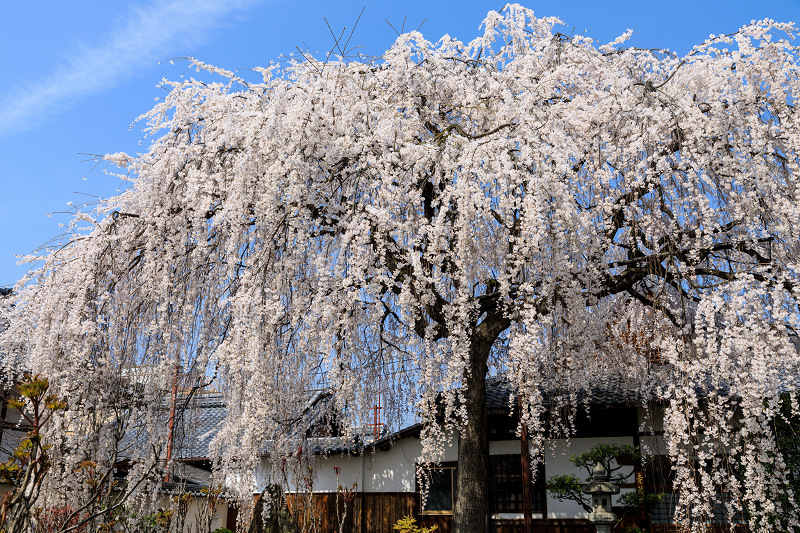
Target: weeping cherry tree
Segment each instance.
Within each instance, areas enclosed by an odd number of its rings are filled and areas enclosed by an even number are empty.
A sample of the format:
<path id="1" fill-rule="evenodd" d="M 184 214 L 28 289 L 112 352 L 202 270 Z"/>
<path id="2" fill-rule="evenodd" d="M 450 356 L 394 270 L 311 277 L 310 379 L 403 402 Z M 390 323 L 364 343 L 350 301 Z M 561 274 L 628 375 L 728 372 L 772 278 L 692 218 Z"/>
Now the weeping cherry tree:
<path id="1" fill-rule="evenodd" d="M 727 514 L 745 512 L 753 530 L 800 530 L 797 509 L 779 505 L 788 498 L 788 473 L 772 432 L 787 376 L 797 376 L 799 202 L 798 55 L 792 24 L 756 21 L 731 35 L 712 36 L 685 55 L 626 47 L 630 32 L 602 46 L 585 36 L 554 33 L 558 21 L 512 4 L 484 19 L 484 34 L 467 44 L 446 36 L 433 44 L 417 32 L 402 35 L 380 59 L 301 60 L 257 70 L 256 82 L 194 60 L 201 77 L 168 84 L 169 94 L 143 117 L 153 141 L 142 155 L 106 155 L 133 184 L 94 214 L 80 214 L 90 227 L 50 254 L 19 293 L 4 344 L 8 371 L 34 368 L 75 405 L 105 410 L 104 385 L 134 367 L 152 372 L 142 393 L 157 403 L 165 398 L 175 370 L 211 380 L 225 393 L 230 417 L 215 440 L 216 466 L 245 497 L 264 446 L 287 442 L 312 390 L 324 387 L 352 425 L 367 419 L 376 386 L 384 390 L 385 406 L 395 424 L 412 410 L 425 420 L 422 461 L 436 461 L 449 441 L 458 437 L 459 463 L 454 532 L 484 531 L 487 518 L 486 376 L 506 376 L 523 397 L 521 420 L 531 433 L 535 457 L 544 438 L 542 386 L 559 385 L 574 410 L 578 391 L 598 372 L 614 372 L 639 381 L 643 396 L 666 403 L 665 437 L 679 499 L 675 519 L 701 529 L 722 486 L 728 491 Z M 66 450 L 63 461 L 81 459 Z"/>

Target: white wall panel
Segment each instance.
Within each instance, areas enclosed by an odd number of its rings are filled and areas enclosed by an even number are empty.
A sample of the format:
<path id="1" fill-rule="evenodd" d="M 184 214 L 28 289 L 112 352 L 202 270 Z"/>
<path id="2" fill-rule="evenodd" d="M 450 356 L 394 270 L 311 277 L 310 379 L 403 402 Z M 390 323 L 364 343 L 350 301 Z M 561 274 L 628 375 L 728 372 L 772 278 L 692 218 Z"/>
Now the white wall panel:
<path id="1" fill-rule="evenodd" d="M 633 445 L 633 437 L 603 437 L 599 438 L 580 438 L 547 440 L 545 444 L 545 477 L 573 474 L 583 482 L 587 476 L 586 470 L 582 468 L 577 468 L 570 462 L 570 457 L 588 451 L 594 446 L 601 443 L 616 444 L 628 444 Z M 548 491 L 546 503 L 548 518 L 586 518 L 588 515 L 581 506 L 574 502 L 568 501 L 561 502 L 551 496 Z M 632 471 L 632 466 L 619 471 L 625 473 Z M 614 496 L 612 499 L 615 505 L 619 496 Z M 620 493 L 629 492 L 632 489 L 623 489 Z"/>

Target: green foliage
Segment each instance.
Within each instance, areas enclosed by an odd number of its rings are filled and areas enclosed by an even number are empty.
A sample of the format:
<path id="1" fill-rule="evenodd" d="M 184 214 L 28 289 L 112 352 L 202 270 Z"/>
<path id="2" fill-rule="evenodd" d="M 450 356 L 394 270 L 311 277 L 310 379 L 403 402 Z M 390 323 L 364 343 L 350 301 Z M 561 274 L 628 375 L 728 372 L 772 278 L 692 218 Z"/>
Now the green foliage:
<path id="1" fill-rule="evenodd" d="M 591 512 L 591 507 L 588 503 L 588 499 L 583 494 L 580 480 L 575 475 L 564 475 L 552 476 L 546 480 L 546 487 L 553 497 L 561 501 L 574 501 L 580 504 L 587 512 Z"/>
<path id="2" fill-rule="evenodd" d="M 212 533 L 233 533 L 230 529 L 222 527 L 223 528 L 218 528 L 213 531 Z"/>
<path id="3" fill-rule="evenodd" d="M 393 529 L 401 533 L 431 533 L 436 530 L 438 526 L 435 525 L 429 528 L 421 528 L 416 524 L 416 520 L 410 516 L 406 516 L 399 520 L 394 524 Z"/>
<path id="4" fill-rule="evenodd" d="M 7 405 L 19 411 L 21 416 L 28 426 L 27 434 L 9 456 L 7 460 L 0 464 L 0 483 L 18 486 L 25 483 L 40 481 L 44 472 L 49 466 L 49 461 L 46 453 L 50 446 L 41 444 L 41 430 L 54 412 L 66 408 L 66 404 L 52 394 L 47 394 L 49 387 L 49 381 L 37 375 L 16 386 L 18 396 L 7 400 Z M 30 469 L 34 469 L 36 474 L 31 482 L 31 476 L 24 476 Z"/>
<path id="5" fill-rule="evenodd" d="M 605 468 L 609 475 L 609 481 L 616 484 L 624 482 L 634 474 L 633 470 L 627 474 L 617 473 L 625 466 L 633 465 L 642 460 L 641 452 L 638 448 L 630 445 L 600 443 L 585 452 L 571 457 L 570 461 L 577 467 L 584 468 L 587 472 L 586 482 L 591 481 L 591 472 L 595 465 L 600 464 Z M 550 494 L 560 501 L 573 501 L 581 505 L 584 510 L 591 512 L 590 500 L 583 492 L 583 485 L 580 479 L 573 474 L 566 475 L 552 476 L 546 480 L 546 487 Z M 662 495 L 650 495 L 638 492 L 623 494 L 619 500 L 624 507 L 626 513 L 644 509 L 648 511 L 661 499 Z"/>
<path id="6" fill-rule="evenodd" d="M 46 473 L 50 466 L 50 459 L 48 453 L 50 446 L 42 444 L 41 439 L 42 430 L 54 412 L 65 409 L 67 405 L 53 394 L 48 394 L 49 384 L 48 380 L 37 375 L 27 375 L 25 380 L 16 387 L 16 396 L 7 400 L 8 406 L 19 411 L 27 430 L 27 434 L 5 462 L 0 463 L 0 482 L 11 485 L 12 489 L 4 494 L 0 500 L 0 530 L 4 533 L 21 533 L 30 529 L 30 521 L 35 511 L 34 507 Z M 59 519 L 60 513 L 48 515 L 48 519 Z M 61 513 L 67 512 L 62 509 Z"/>
<path id="7" fill-rule="evenodd" d="M 586 469 L 588 474 L 591 475 L 591 471 L 594 466 L 601 463 L 610 476 L 610 481 L 616 483 L 621 482 L 628 478 L 632 474 L 614 476 L 614 472 L 618 471 L 624 466 L 633 464 L 641 460 L 641 453 L 639 449 L 631 445 L 610 444 L 602 443 L 593 447 L 589 450 L 579 455 L 571 456 L 570 461 L 577 467 L 582 467 Z M 618 466 L 612 466 L 612 461 L 616 461 Z"/>
<path id="8" fill-rule="evenodd" d="M 618 501 L 624 508 L 624 513 L 630 513 L 642 510 L 649 514 L 656 505 L 662 500 L 664 495 L 663 493 L 655 494 L 646 494 L 642 489 L 637 489 L 636 491 L 630 492 L 620 495 Z"/>

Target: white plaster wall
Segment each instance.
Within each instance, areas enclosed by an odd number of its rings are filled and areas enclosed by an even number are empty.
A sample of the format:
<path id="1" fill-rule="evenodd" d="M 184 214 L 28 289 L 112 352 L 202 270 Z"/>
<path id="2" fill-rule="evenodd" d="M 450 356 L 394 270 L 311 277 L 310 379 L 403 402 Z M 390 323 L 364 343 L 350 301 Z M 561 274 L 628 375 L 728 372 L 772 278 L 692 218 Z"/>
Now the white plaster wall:
<path id="1" fill-rule="evenodd" d="M 491 519 L 496 520 L 512 519 L 516 519 L 520 520 L 524 519 L 524 513 L 494 513 L 491 515 Z M 544 519 L 542 513 L 533 512 L 531 515 L 532 519 Z"/>
<path id="2" fill-rule="evenodd" d="M 313 492 L 335 492 L 337 488 L 337 479 L 334 467 L 340 467 L 338 485 L 345 487 L 350 487 L 357 482 L 356 490 L 362 491 L 361 457 L 342 455 L 333 455 L 329 457 L 315 456 L 312 465 L 313 470 L 311 478 Z M 284 464 L 283 471 L 273 471 L 271 462 L 268 457 L 262 457 L 256 473 L 256 491 L 261 492 L 270 482 L 284 487 L 288 492 L 296 492 L 298 488 L 298 481 L 295 477 L 300 476 L 300 488 L 304 491 L 308 490 L 306 484 L 304 468 L 296 462 L 295 458 L 287 458 Z"/>
<path id="3" fill-rule="evenodd" d="M 229 510 L 227 505 L 220 505 L 215 514 L 213 515 L 211 529 L 212 533 L 216 529 L 226 527 L 228 514 Z"/>
<path id="4" fill-rule="evenodd" d="M 337 483 L 344 488 L 352 488 L 355 482 L 357 483 L 356 490 L 360 492 L 363 491 L 364 483 L 362 472 L 362 458 L 357 456 L 337 455 L 332 455 L 328 457 L 317 456 L 315 462 L 316 476 L 314 480 L 314 492 L 337 492 Z M 337 482 L 335 467 L 339 467 L 339 478 Z"/>
<path id="5" fill-rule="evenodd" d="M 345 487 L 352 487 L 354 483 L 358 483 L 356 490 L 360 492 L 415 492 L 415 481 L 416 463 L 422 449 L 418 439 L 411 437 L 397 440 L 389 450 L 380 450 L 360 456 L 335 455 L 315 457 L 314 470 L 314 483 L 313 487 L 315 492 L 334 492 L 338 489 L 335 467 L 339 467 L 338 485 Z M 283 475 L 279 473 L 270 477 L 270 466 L 268 458 L 262 458 L 256 474 L 256 485 L 259 492 L 271 481 L 284 484 Z M 453 446 L 445 446 L 445 452 L 441 462 L 456 461 L 458 443 L 456 438 Z M 295 491 L 296 487 L 289 464 L 287 469 L 288 491 Z M 517 442 L 517 454 L 520 447 Z"/>
<path id="6" fill-rule="evenodd" d="M 585 469 L 575 467 L 569 459 L 573 456 L 588 451 L 594 446 L 601 443 L 616 444 L 628 444 L 633 445 L 633 436 L 629 437 L 609 437 L 587 438 L 557 439 L 545 441 L 545 478 L 557 475 L 573 474 L 582 481 L 586 479 L 587 473 Z M 548 518 L 586 518 L 588 515 L 581 506 L 574 502 L 568 501 L 561 502 L 554 498 L 548 491 L 546 504 Z M 633 466 L 623 468 L 619 473 L 627 473 L 633 470 Z M 615 506 L 619 496 L 611 497 Z M 620 494 L 633 491 L 631 489 L 623 489 Z"/>
<path id="7" fill-rule="evenodd" d="M 388 451 L 379 451 L 374 454 L 367 454 L 364 458 L 364 466 L 365 492 L 414 492 L 415 488 L 416 463 L 421 451 L 419 440 L 411 438 L 398 440 Z"/>
<path id="8" fill-rule="evenodd" d="M 312 481 L 314 492 L 336 492 L 337 484 L 343 487 L 352 487 L 354 483 L 358 483 L 356 490 L 361 492 L 363 485 L 361 458 L 356 456 L 340 455 L 331 455 L 330 457 L 314 456 Z M 273 483 L 283 486 L 290 492 L 297 492 L 297 485 L 296 474 L 303 476 L 304 472 L 298 470 L 298 466 L 295 458 L 286 458 L 284 471 L 271 471 L 272 465 L 268 457 L 262 457 L 256 471 L 256 491 L 260 493 L 268 484 Z M 300 481 L 302 490 L 307 490 L 305 479 Z M 339 478 L 337 482 L 335 467 L 339 467 Z"/>

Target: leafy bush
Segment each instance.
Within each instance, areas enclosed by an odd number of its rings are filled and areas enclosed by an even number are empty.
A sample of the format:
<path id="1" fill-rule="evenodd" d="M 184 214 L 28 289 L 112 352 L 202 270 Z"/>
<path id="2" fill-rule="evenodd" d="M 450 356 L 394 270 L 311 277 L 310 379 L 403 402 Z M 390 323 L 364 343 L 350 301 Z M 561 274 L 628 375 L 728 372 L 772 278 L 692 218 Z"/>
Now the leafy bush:
<path id="1" fill-rule="evenodd" d="M 585 497 L 582 491 L 582 485 L 580 480 L 575 476 L 571 474 L 567 475 L 559 475 L 548 478 L 546 482 L 546 487 L 553 497 L 561 501 L 573 501 L 581 505 L 584 510 L 588 512 L 592 511 L 588 498 Z"/>
<path id="2" fill-rule="evenodd" d="M 435 525 L 429 528 L 421 528 L 416 524 L 416 520 L 410 516 L 406 516 L 398 521 L 392 528 L 400 533 L 431 533 L 439 527 Z"/>
<path id="3" fill-rule="evenodd" d="M 622 494 L 617 501 L 624 507 L 624 512 L 631 513 L 639 510 L 643 510 L 649 514 L 656 505 L 660 502 L 664 495 L 663 493 L 655 494 L 646 494 L 640 488 L 635 491 Z"/>
<path id="4" fill-rule="evenodd" d="M 591 481 L 591 473 L 594 466 L 600 463 L 606 469 L 611 483 L 619 484 L 627 481 L 634 473 L 633 470 L 626 474 L 617 472 L 624 466 L 632 465 L 643 460 L 639 448 L 629 445 L 611 444 L 601 443 L 578 455 L 573 456 L 569 459 L 575 466 L 584 468 L 587 472 L 586 482 Z M 552 476 L 546 480 L 546 487 L 553 497 L 561 501 L 573 501 L 581 505 L 584 510 L 588 512 L 592 511 L 590 500 L 583 492 L 583 482 L 575 475 L 569 474 L 565 475 Z M 645 494 L 641 489 L 633 492 L 622 494 L 617 501 L 623 506 L 623 514 L 632 513 L 643 511 L 649 514 L 662 498 L 663 494 Z"/>

